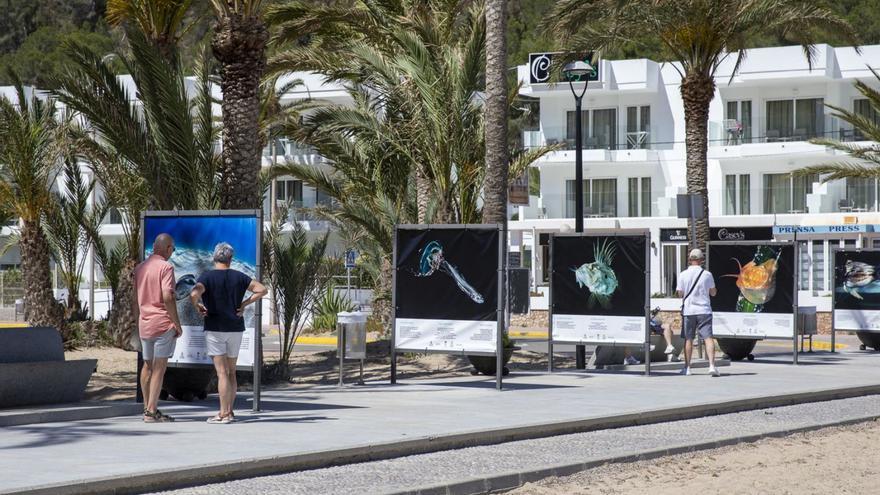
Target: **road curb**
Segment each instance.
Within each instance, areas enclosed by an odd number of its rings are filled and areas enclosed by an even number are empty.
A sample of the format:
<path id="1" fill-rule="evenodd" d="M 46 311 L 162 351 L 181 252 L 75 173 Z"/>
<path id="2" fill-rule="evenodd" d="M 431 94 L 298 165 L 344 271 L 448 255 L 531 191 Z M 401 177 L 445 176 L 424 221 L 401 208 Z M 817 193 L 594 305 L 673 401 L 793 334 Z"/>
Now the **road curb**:
<path id="1" fill-rule="evenodd" d="M 753 442 L 766 438 L 775 438 L 833 427 L 852 425 L 880 419 L 880 415 L 874 414 L 856 418 L 827 422 L 751 435 L 744 435 L 703 442 L 680 445 L 668 448 L 652 449 L 630 454 L 594 459 L 588 461 L 547 467 L 538 469 L 509 472 L 489 477 L 473 478 L 457 482 L 425 486 L 412 490 L 386 492 L 382 495 L 473 495 L 511 490 L 530 482 L 535 482 L 551 477 L 564 477 L 609 464 L 634 462 L 654 459 L 662 457 L 718 448 Z"/>
<path id="2" fill-rule="evenodd" d="M 118 494 L 165 490 L 232 480 L 379 460 L 440 451 L 576 433 L 689 419 L 751 410 L 880 394 L 880 384 L 829 390 L 819 390 L 768 397 L 760 397 L 624 414 L 606 417 L 533 424 L 492 430 L 480 430 L 448 435 L 426 437 L 397 442 L 360 446 L 337 450 L 319 451 L 296 455 L 246 459 L 238 461 L 199 465 L 177 469 L 156 471 L 32 487 L 0 493 L 37 495 L 50 494 L 66 495 L 111 493 Z M 594 466 L 590 464 L 580 463 L 573 465 L 554 468 L 558 473 L 569 474 Z M 505 475 L 483 482 L 496 484 L 510 475 Z M 653 456 L 668 455 L 671 449 L 662 449 Z M 465 486 L 478 486 L 481 480 L 469 480 Z"/>
<path id="3" fill-rule="evenodd" d="M 142 412 L 142 404 L 122 402 L 118 403 L 108 402 L 85 402 L 58 405 L 41 408 L 37 406 L 25 409 L 0 411 L 0 427 L 18 426 L 43 423 L 101 419 L 123 416 L 133 416 Z"/>

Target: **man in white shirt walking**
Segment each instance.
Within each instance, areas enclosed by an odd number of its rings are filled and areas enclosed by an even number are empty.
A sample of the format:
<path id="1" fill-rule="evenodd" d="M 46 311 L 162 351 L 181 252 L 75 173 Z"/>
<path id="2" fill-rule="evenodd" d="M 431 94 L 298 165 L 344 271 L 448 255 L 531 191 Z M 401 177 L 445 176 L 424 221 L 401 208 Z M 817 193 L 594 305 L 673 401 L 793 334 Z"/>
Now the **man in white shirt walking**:
<path id="1" fill-rule="evenodd" d="M 693 342 L 698 332 L 705 343 L 707 355 L 709 362 L 709 372 L 711 376 L 716 377 L 721 376 L 715 366 L 715 353 L 712 329 L 712 311 L 710 297 L 715 296 L 717 292 L 712 274 L 701 266 L 704 260 L 704 255 L 700 249 L 692 249 L 688 257 L 689 267 L 679 274 L 676 291 L 678 296 L 683 298 L 682 309 L 682 337 L 685 341 L 685 365 L 680 374 L 691 375 L 690 367 L 693 350 Z"/>

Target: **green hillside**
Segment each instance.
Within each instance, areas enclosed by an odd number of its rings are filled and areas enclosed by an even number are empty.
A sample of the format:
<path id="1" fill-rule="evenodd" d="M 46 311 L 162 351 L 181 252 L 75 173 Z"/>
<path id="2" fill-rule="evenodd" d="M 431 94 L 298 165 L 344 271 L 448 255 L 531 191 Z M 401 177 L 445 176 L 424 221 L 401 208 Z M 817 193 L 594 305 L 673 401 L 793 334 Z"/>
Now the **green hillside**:
<path id="1" fill-rule="evenodd" d="M 123 39 L 120 30 L 111 28 L 103 20 L 107 0 L 0 0 L 0 67 L 11 67 L 22 76 L 26 83 L 48 88 L 52 86 L 52 77 L 62 68 L 63 61 L 60 49 L 65 40 L 73 40 L 102 52 L 108 52 Z M 509 0 L 510 19 L 508 45 L 509 67 L 525 63 L 530 52 L 557 50 L 563 47 L 544 30 L 539 28 L 553 3 L 553 0 Z M 864 45 L 880 43 L 880 0 L 838 0 L 833 2 L 825 2 L 848 18 L 862 36 Z M 667 59 L 657 45 L 647 38 L 641 44 L 624 47 L 616 53 L 606 53 L 605 58 L 627 58 L 646 57 L 661 61 Z M 184 42 L 181 52 L 185 62 L 191 49 L 209 31 L 210 15 L 200 16 L 200 24 Z M 751 46 L 772 46 L 789 43 L 780 39 L 752 39 Z M 205 12 L 206 0 L 195 0 L 192 16 Z M 0 84 L 9 84 L 4 72 L 0 77 Z M 827 43 L 840 45 L 839 40 L 827 39 Z"/>

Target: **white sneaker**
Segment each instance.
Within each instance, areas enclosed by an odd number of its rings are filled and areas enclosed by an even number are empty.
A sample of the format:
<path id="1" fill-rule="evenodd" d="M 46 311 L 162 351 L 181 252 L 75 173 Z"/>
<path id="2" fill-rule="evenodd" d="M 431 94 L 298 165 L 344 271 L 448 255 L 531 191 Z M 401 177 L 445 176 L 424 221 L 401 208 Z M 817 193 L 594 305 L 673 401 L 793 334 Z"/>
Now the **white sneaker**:
<path id="1" fill-rule="evenodd" d="M 689 376 L 691 375 L 691 371 L 689 367 L 685 367 L 681 369 L 679 373 L 680 375 Z"/>
<path id="2" fill-rule="evenodd" d="M 720 377 L 721 375 L 719 371 L 715 367 L 711 367 L 710 369 L 709 367 L 709 374 L 713 377 Z"/>
<path id="3" fill-rule="evenodd" d="M 634 356 L 630 355 L 625 358 L 624 363 L 626 365 L 635 365 L 639 364 L 639 362 Z"/>
<path id="4" fill-rule="evenodd" d="M 675 350 L 674 346 L 672 345 L 668 345 L 665 350 L 664 353 L 667 354 L 673 354 Z"/>

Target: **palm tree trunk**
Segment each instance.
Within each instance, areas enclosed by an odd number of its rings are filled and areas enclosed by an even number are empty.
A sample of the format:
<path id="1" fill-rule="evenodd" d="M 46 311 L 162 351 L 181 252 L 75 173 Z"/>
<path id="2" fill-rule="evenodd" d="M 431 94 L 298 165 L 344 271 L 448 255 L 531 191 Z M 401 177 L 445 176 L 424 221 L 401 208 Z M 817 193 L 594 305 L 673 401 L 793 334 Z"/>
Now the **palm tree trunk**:
<path id="1" fill-rule="evenodd" d="M 212 42 L 213 53 L 220 63 L 222 95 L 223 141 L 221 176 L 221 208 L 228 209 L 259 208 L 261 201 L 258 181 L 261 164 L 261 153 L 259 125 L 259 85 L 266 63 L 265 51 L 268 35 L 265 25 L 260 18 L 232 15 L 218 18 Z"/>
<path id="2" fill-rule="evenodd" d="M 506 0 L 487 0 L 486 5 L 486 99 L 484 109 L 484 116 L 486 151 L 486 169 L 484 189 L 483 223 L 504 223 L 507 215 L 507 197 L 509 161 L 507 143 L 508 119 L 506 60 Z"/>
<path id="3" fill-rule="evenodd" d="M 417 218 L 417 224 L 423 224 L 427 223 L 427 216 L 428 204 L 431 193 L 431 181 L 423 169 L 425 166 L 419 166 L 415 172 L 416 190 Z"/>
<path id="4" fill-rule="evenodd" d="M 682 95 L 685 117 L 686 175 L 687 193 L 692 194 L 699 194 L 703 201 L 703 218 L 696 219 L 696 239 L 691 239 L 689 245 L 691 249 L 698 248 L 705 250 L 706 244 L 709 240 L 709 215 L 707 185 L 707 158 L 709 105 L 714 95 L 715 85 L 713 78 L 706 76 L 690 74 L 682 80 L 680 90 Z M 691 227 L 689 219 L 689 233 Z"/>
<path id="5" fill-rule="evenodd" d="M 132 307 L 136 297 L 133 280 L 133 274 L 137 264 L 136 260 L 128 259 L 120 272 L 119 284 L 113 298 L 113 304 L 109 316 L 109 327 L 116 345 L 129 350 L 134 348 L 132 341 L 137 335 L 137 322 Z"/>
<path id="6" fill-rule="evenodd" d="M 38 222 L 23 221 L 21 231 L 20 247 L 21 253 L 25 308 L 25 319 L 31 326 L 50 326 L 56 328 L 65 337 L 66 327 L 64 319 L 64 306 L 55 299 L 52 288 L 49 245 Z"/>
<path id="7" fill-rule="evenodd" d="M 387 336 L 389 331 L 393 332 L 391 325 L 392 306 L 391 302 L 392 290 L 392 281 L 394 269 L 390 254 L 383 257 L 381 261 L 379 278 L 374 289 L 373 313 L 379 320 L 383 329 L 385 329 Z"/>

